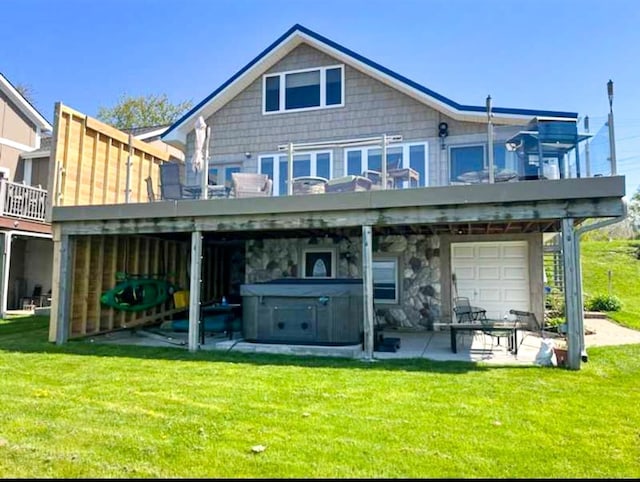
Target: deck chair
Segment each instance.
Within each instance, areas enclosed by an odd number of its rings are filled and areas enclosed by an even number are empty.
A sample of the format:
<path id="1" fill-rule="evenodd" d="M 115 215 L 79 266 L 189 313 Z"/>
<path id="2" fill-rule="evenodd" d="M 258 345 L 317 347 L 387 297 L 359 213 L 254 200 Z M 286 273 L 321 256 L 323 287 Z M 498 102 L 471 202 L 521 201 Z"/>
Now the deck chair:
<path id="1" fill-rule="evenodd" d="M 493 341 L 495 340 L 497 346 L 500 346 L 500 338 L 506 338 L 508 339 L 513 336 L 513 330 L 508 328 L 504 329 L 505 330 L 499 329 L 500 330 L 492 329 L 493 330 L 485 329 L 481 329 L 486 341 L 487 337 L 491 341 L 490 352 L 493 348 Z M 489 322 L 486 318 L 479 321 L 481 325 Z"/>
<path id="2" fill-rule="evenodd" d="M 375 190 L 376 189 L 382 189 L 382 172 L 375 170 L 364 170 L 362 173 L 362 177 L 365 177 L 371 180 L 371 188 Z M 387 179 L 387 189 L 393 189 L 393 180 L 390 176 Z"/>
<path id="3" fill-rule="evenodd" d="M 33 310 L 37 307 L 43 306 L 42 284 L 35 284 L 33 291 L 32 296 L 28 297 L 21 297 L 21 303 L 22 310 Z"/>
<path id="4" fill-rule="evenodd" d="M 486 319 L 486 311 L 477 307 L 472 307 L 468 297 L 455 297 L 453 301 L 454 307 L 452 308 L 458 323 L 474 323 L 482 319 Z M 462 331 L 458 336 L 464 337 L 465 335 Z"/>
<path id="5" fill-rule="evenodd" d="M 164 163 L 160 165 L 161 193 L 162 200 L 178 200 L 183 199 L 183 186 L 180 177 L 180 165 L 173 163 Z"/>
<path id="6" fill-rule="evenodd" d="M 520 310 L 511 309 L 508 314 L 515 316 L 517 322 L 527 325 L 527 330 L 523 335 L 518 346 L 521 347 L 525 339 L 529 336 L 533 334 L 539 335 L 542 339 L 553 338 L 562 338 L 561 334 L 550 332 L 545 329 L 544 323 L 539 321 L 534 313 Z"/>
<path id="7" fill-rule="evenodd" d="M 254 173 L 245 173 L 235 172 L 231 174 L 232 178 L 232 187 L 229 197 L 241 198 L 252 197 L 267 197 L 272 195 L 272 190 L 273 184 L 271 179 L 266 174 Z"/>
<path id="8" fill-rule="evenodd" d="M 468 297 L 456 297 L 454 300 L 454 306 L 453 310 L 459 323 L 472 323 L 481 320 L 486 319 L 486 310 L 476 307 L 471 306 L 470 301 Z"/>

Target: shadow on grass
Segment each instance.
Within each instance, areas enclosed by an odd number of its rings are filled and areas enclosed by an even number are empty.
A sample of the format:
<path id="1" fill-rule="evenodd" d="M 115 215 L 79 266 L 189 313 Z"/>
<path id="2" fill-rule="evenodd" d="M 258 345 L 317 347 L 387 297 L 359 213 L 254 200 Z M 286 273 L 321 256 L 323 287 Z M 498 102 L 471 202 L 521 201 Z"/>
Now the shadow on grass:
<path id="1" fill-rule="evenodd" d="M 102 343 L 93 343 L 88 339 L 70 341 L 63 345 L 56 345 L 48 341 L 48 329 L 49 317 L 30 316 L 0 321 L 0 350 L 8 352 L 55 354 L 101 357 L 115 357 L 143 359 L 226 362 L 265 365 L 334 368 L 338 369 L 347 368 L 369 370 L 404 371 L 419 371 L 439 373 L 459 374 L 509 368 L 513 370 L 540 369 L 534 366 L 506 366 L 500 365 L 488 366 L 466 361 L 437 361 L 425 359 L 416 359 L 378 360 L 371 362 L 349 358 L 328 357 L 304 355 L 266 354 L 223 351 L 200 351 L 193 353 L 188 351 L 183 347 L 160 347 L 125 345 Z"/>

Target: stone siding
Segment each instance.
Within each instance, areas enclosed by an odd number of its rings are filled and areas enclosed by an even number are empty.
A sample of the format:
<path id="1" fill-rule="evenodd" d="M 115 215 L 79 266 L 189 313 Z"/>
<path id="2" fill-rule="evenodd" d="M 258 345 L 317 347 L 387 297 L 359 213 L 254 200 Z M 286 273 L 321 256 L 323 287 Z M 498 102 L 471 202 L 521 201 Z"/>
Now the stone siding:
<path id="1" fill-rule="evenodd" d="M 439 321 L 441 312 L 441 299 L 439 238 L 435 236 L 413 235 L 404 236 L 396 235 L 374 237 L 374 257 L 397 257 L 399 261 L 399 304 L 388 305 L 379 303 L 375 305 L 376 316 L 380 322 L 392 327 L 415 330 L 433 329 L 433 322 Z M 362 246 L 360 237 L 340 237 L 313 238 L 314 244 L 310 243 L 311 239 L 268 239 L 246 241 L 246 263 L 245 282 L 256 283 L 289 277 L 296 278 L 302 275 L 301 267 L 303 251 L 307 248 L 325 248 L 335 250 L 336 256 L 336 278 L 362 278 Z"/>

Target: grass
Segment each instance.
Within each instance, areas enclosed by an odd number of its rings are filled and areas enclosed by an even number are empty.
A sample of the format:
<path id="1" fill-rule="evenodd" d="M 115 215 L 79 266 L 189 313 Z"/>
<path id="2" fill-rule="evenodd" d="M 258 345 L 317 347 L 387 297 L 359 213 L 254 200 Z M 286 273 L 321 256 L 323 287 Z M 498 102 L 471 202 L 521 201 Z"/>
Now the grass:
<path id="1" fill-rule="evenodd" d="M 73 341 L 60 347 L 47 343 L 47 318 L 29 317 L 0 323 L 0 474 L 6 478 L 267 478 L 580 478 L 640 478 L 640 382 L 640 344 L 590 349 L 589 361 L 581 371 L 536 367 L 492 367 L 461 362 L 387 361 L 368 364 L 355 360 L 202 352 L 192 354 L 180 349 L 112 346 Z M 252 446 L 266 446 L 263 452 L 253 453 Z"/>
<path id="2" fill-rule="evenodd" d="M 583 291 L 585 296 L 593 296 L 600 294 L 617 296 L 622 302 L 622 310 L 615 312 L 608 312 L 607 316 L 622 325 L 636 329 L 640 329 L 640 260 L 636 259 L 635 252 L 640 248 L 640 241 L 615 240 L 613 241 L 582 241 L 581 246 L 581 256 L 583 279 Z M 611 293 L 609 293 L 609 283 L 608 274 L 611 270 Z"/>

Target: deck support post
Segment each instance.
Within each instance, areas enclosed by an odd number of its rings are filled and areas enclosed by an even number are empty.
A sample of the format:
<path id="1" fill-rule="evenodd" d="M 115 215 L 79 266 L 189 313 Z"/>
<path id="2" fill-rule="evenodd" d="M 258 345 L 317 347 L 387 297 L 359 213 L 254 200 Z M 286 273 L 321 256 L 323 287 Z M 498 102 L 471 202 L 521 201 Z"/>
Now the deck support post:
<path id="1" fill-rule="evenodd" d="M 50 323 L 49 340 L 59 345 L 65 344 L 69 337 L 70 328 L 71 302 L 71 296 L 73 292 L 72 280 L 73 266 L 73 245 L 69 235 L 59 233 L 61 229 L 54 225 L 53 232 L 54 249 L 53 254 L 52 285 L 50 316 Z"/>
<path id="2" fill-rule="evenodd" d="M 372 227 L 367 225 L 362 225 L 362 253 L 363 295 L 363 357 L 365 361 L 373 361 L 374 335 L 374 314 L 373 291 L 372 249 Z"/>
<path id="3" fill-rule="evenodd" d="M 580 369 L 584 331 L 582 315 L 582 301 L 580 298 L 580 263 L 578 250 L 579 239 L 576 241 L 576 235 L 573 228 L 574 224 L 572 218 L 566 218 L 562 220 L 562 226 L 561 230 L 562 238 L 565 292 L 565 313 L 567 324 L 568 360 L 568 367 L 576 370 Z"/>
<path id="4" fill-rule="evenodd" d="M 1 317 L 5 319 L 8 307 L 8 291 L 11 256 L 12 234 L 11 232 L 5 232 L 2 238 L 2 262 L 0 284 L 1 282 L 1 301 L 0 299 L 1 307 Z"/>
<path id="5" fill-rule="evenodd" d="M 202 235 L 201 231 L 193 231 L 191 238 L 191 254 L 190 277 L 189 313 L 188 336 L 188 347 L 189 351 L 194 352 L 198 350 L 198 345 L 201 311 L 200 307 L 201 283 L 202 251 Z"/>

